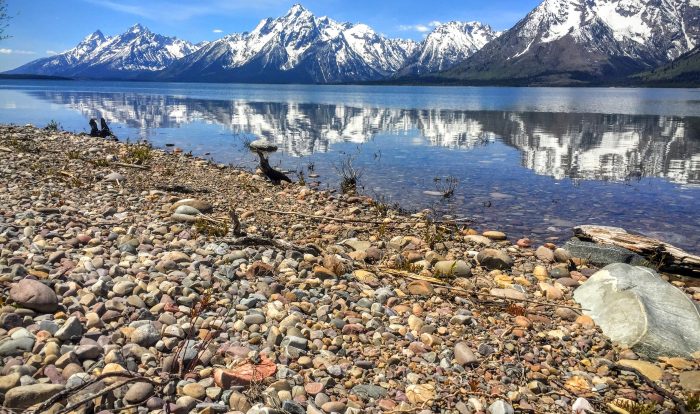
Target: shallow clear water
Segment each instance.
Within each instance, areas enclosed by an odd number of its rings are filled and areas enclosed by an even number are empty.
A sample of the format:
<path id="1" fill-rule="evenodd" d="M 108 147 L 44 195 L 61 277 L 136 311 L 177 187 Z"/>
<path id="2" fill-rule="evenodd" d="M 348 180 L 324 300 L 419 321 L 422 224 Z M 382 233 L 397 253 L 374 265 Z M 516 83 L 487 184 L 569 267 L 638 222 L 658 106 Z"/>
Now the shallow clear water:
<path id="1" fill-rule="evenodd" d="M 0 81 L 0 122 L 43 126 L 54 119 L 69 131 L 88 131 L 87 122 L 90 117 L 105 117 L 121 139 L 149 139 L 156 147 L 171 144 L 218 161 L 253 168 L 257 160 L 243 146 L 247 140 L 263 138 L 276 143 L 281 150 L 272 156 L 273 162 L 290 171 L 304 171 L 307 181 L 318 181 L 321 187 L 337 187 L 338 179 L 334 166 L 350 156 L 361 173 L 363 192 L 410 209 L 432 208 L 441 213 L 474 218 L 479 229 L 500 229 L 515 237 L 527 236 L 541 241 L 549 237 L 566 238 L 575 224 L 615 225 L 656 237 L 700 253 L 700 89 L 455 88 L 417 87 L 181 84 L 116 82 Z M 440 187 L 435 178 L 455 177 L 459 183 L 451 199 L 424 194 Z"/>

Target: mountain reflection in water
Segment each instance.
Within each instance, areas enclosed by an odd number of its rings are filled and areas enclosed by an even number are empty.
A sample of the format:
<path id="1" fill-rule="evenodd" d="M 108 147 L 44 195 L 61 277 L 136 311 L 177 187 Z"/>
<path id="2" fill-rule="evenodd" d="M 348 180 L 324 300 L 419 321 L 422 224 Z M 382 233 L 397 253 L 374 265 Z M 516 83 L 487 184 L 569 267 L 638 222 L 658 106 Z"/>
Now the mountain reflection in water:
<path id="1" fill-rule="evenodd" d="M 254 135 L 275 143 L 288 155 L 298 157 L 328 151 L 332 144 L 346 142 L 361 144 L 370 141 L 379 134 L 408 134 L 415 131 L 432 146 L 468 149 L 498 141 L 520 150 L 522 165 L 538 174 L 561 179 L 566 178 L 588 180 L 623 181 L 643 177 L 660 177 L 675 183 L 690 185 L 700 184 L 700 118 L 648 115 L 616 115 L 568 113 L 399 109 L 360 107 L 320 104 L 210 100 L 158 95 L 48 91 L 27 92 L 33 97 L 77 109 L 87 117 L 102 117 L 138 130 L 145 139 L 155 129 L 180 127 L 195 122 L 214 123 L 225 127 L 234 133 Z"/>

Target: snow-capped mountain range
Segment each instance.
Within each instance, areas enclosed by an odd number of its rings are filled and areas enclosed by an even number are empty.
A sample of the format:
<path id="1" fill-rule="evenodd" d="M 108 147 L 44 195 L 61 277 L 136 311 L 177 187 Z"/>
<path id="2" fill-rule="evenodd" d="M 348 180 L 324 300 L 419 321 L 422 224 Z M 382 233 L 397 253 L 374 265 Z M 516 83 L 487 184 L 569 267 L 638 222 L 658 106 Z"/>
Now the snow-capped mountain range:
<path id="1" fill-rule="evenodd" d="M 436 27 L 421 43 L 412 57 L 410 62 L 402 70 L 402 74 L 413 74 L 432 73 L 447 70 L 464 61 L 502 33 L 494 31 L 490 26 L 475 21 L 471 22 L 463 22 L 453 21 Z"/>
<path id="2" fill-rule="evenodd" d="M 99 30 L 89 35 L 79 43 L 76 47 L 58 55 L 36 60 L 9 72 L 14 73 L 60 76 L 91 78 L 135 78 L 145 74 L 163 70 L 175 61 L 197 50 L 200 46 L 172 37 L 155 34 L 138 23 L 121 35 L 111 37 L 107 37 Z"/>
<path id="3" fill-rule="evenodd" d="M 231 34 L 210 43 L 196 45 L 174 38 L 156 35 L 138 24 L 119 36 L 107 37 L 98 31 L 88 36 L 74 48 L 56 56 L 40 59 L 15 69 L 8 73 L 66 76 L 85 78 L 136 78 L 157 80 L 334 83 L 385 79 L 393 76 L 404 68 L 409 66 L 416 74 L 450 68 L 472 54 L 497 35 L 490 27 L 477 22 L 452 22 L 440 25 L 420 43 L 411 40 L 386 38 L 365 24 L 340 23 L 327 17 L 317 17 L 297 3 L 283 17 L 263 19 L 251 32 Z"/>
<path id="4" fill-rule="evenodd" d="M 388 38 L 376 33 L 372 28 L 363 24 L 340 23 L 326 17 L 317 17 L 297 3 L 286 15 L 275 19 L 264 19 L 249 33 L 229 35 L 204 47 L 195 53 L 176 62 L 159 75 L 166 79 L 199 80 L 203 78 L 218 81 L 259 81 L 329 83 L 381 79 L 390 76 L 401 68 L 418 47 L 415 42 Z"/>
<path id="5" fill-rule="evenodd" d="M 128 79 L 213 82 L 332 83 L 416 79 L 456 82 L 539 84 L 580 84 L 619 79 L 667 64 L 700 44 L 700 0 L 544 0 L 511 29 L 501 33 L 480 22 L 452 22 L 439 25 L 419 43 L 409 40 L 388 38 L 364 24 L 342 23 L 326 17 L 317 17 L 297 3 L 283 17 L 263 19 L 251 32 L 230 34 L 216 41 L 196 45 L 176 38 L 157 35 L 138 24 L 121 35 L 106 37 L 99 31 L 88 36 L 74 48 L 61 54 L 31 62 L 7 73 L 63 76 L 96 79 Z"/>
<path id="6" fill-rule="evenodd" d="M 675 59 L 700 44 L 700 0 L 544 0 L 540 5 L 495 41 L 487 45 L 449 73 L 448 77 L 487 80 L 529 78 L 550 83 L 557 80 L 584 82 L 592 78 L 613 78 L 657 67 Z"/>

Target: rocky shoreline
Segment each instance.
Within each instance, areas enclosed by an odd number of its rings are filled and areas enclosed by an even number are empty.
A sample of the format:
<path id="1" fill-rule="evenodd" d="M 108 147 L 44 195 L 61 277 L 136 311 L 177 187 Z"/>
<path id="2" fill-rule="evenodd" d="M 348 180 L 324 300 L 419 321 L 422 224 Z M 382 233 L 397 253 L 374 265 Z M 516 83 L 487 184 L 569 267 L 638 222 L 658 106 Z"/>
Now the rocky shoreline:
<path id="1" fill-rule="evenodd" d="M 179 153 L 31 126 L 0 126 L 0 401 L 5 410 L 50 412 L 349 413 L 461 413 L 682 412 L 700 383 L 700 355 L 649 360 L 607 338 L 592 318 L 583 314 L 572 293 L 600 269 L 554 245 L 531 246 L 526 239 L 513 243 L 497 230 L 479 234 L 463 223 L 432 221 L 428 211 L 406 216 L 364 196 L 312 190 L 297 183 L 273 186 L 261 176 Z M 700 300 L 700 289 L 673 281 L 690 299 Z"/>

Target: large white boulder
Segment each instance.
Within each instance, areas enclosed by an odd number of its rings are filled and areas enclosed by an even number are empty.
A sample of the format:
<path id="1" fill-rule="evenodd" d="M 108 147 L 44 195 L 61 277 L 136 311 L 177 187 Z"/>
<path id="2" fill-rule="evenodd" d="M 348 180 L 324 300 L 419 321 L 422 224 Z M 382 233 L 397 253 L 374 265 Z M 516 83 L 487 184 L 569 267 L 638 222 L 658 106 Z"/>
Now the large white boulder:
<path id="1" fill-rule="evenodd" d="M 669 356 L 689 357 L 695 352 L 700 351 L 700 306 L 680 290 L 662 279 L 652 269 L 619 263 L 608 266 L 596 273 L 573 293 L 575 300 L 585 309 L 584 313 L 591 317 L 610 339 L 631 348 L 636 352 L 650 357 Z"/>

